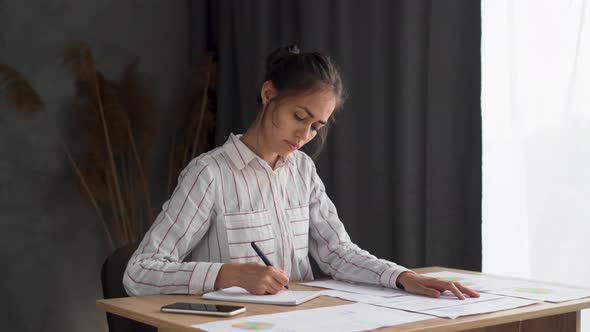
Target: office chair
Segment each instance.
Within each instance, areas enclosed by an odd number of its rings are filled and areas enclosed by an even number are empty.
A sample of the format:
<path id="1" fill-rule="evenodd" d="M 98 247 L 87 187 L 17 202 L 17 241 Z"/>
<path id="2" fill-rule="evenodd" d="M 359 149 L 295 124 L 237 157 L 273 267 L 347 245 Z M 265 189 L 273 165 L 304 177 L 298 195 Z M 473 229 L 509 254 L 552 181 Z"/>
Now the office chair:
<path id="1" fill-rule="evenodd" d="M 323 272 L 319 267 L 319 266 L 314 258 L 310 255 L 308 255 L 312 272 L 314 279 L 319 279 L 330 278 L 330 276 Z"/>
<path id="2" fill-rule="evenodd" d="M 103 295 L 105 299 L 124 297 L 128 296 L 123 287 L 122 283 L 123 277 L 128 261 L 136 249 L 139 244 L 135 243 L 120 247 L 108 257 L 103 264 L 101 271 L 101 279 L 103 291 Z M 110 313 L 106 313 L 109 332 L 122 332 L 126 331 L 137 332 L 157 332 L 157 328 Z"/>

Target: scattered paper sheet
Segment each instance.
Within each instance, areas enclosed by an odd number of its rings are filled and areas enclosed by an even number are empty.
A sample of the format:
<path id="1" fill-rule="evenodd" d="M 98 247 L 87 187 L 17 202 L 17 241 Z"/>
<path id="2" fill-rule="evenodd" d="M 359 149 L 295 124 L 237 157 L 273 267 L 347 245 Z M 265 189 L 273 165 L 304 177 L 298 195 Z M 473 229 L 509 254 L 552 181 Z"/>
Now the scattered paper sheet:
<path id="1" fill-rule="evenodd" d="M 429 319 L 433 316 L 453 319 L 458 317 L 506 310 L 534 304 L 540 301 L 561 302 L 590 296 L 590 289 L 552 285 L 548 283 L 532 282 L 521 279 L 493 277 L 452 272 L 446 271 L 427 273 L 425 275 L 459 282 L 480 292 L 480 298 L 467 298 L 459 301 L 451 292 L 444 292 L 439 299 L 410 294 L 404 291 L 369 285 L 351 283 L 333 280 L 305 282 L 300 284 L 329 289 L 312 293 L 340 298 L 358 303 L 353 304 L 246 317 L 239 319 L 218 321 L 194 326 L 207 331 L 236 331 L 236 329 L 277 331 L 284 332 L 311 331 L 361 331 L 402 324 Z"/>
<path id="2" fill-rule="evenodd" d="M 528 299 L 542 301 L 552 302 L 556 303 L 561 302 L 578 299 L 586 297 L 590 297 L 590 289 L 586 289 L 569 287 L 558 286 L 547 283 L 530 282 L 525 284 L 521 284 L 515 287 L 492 291 L 492 293 L 508 296 Z"/>
<path id="3" fill-rule="evenodd" d="M 347 292 L 336 290 L 323 290 L 320 294 L 327 296 L 334 297 L 354 302 L 371 304 L 372 303 L 380 303 L 387 299 L 381 296 L 369 295 L 355 293 Z"/>
<path id="4" fill-rule="evenodd" d="M 399 290 L 377 286 L 364 284 L 358 284 L 341 281 L 333 280 L 327 280 L 323 281 L 315 281 L 300 283 L 300 284 L 309 286 L 325 288 L 348 292 L 361 294 L 368 295 L 380 296 L 385 297 L 391 297 L 407 295 L 407 292 Z"/>
<path id="5" fill-rule="evenodd" d="M 413 313 L 382 307 L 359 303 L 344 305 L 286 312 L 282 313 L 251 316 L 242 318 L 212 322 L 191 326 L 210 332 L 235 332 L 240 329 L 247 330 L 263 330 L 271 332 L 296 332 L 300 331 L 329 332 L 337 331 L 348 332 L 363 331 L 431 319 L 431 316 Z"/>
<path id="6" fill-rule="evenodd" d="M 471 298 L 467 297 L 464 301 L 458 299 L 449 291 L 442 293 L 440 298 L 433 298 L 416 295 L 411 295 L 400 297 L 392 298 L 383 303 L 377 303 L 374 305 L 404 310 L 441 317 L 454 319 L 462 316 L 493 312 L 510 309 L 537 303 L 537 301 L 511 298 L 490 294 L 480 293 L 480 298 Z"/>
<path id="7" fill-rule="evenodd" d="M 448 271 L 425 273 L 424 275 L 441 279 L 460 282 L 462 284 L 477 291 L 484 292 L 500 289 L 503 289 L 520 285 L 528 282 L 525 280 L 513 278 L 505 278 L 485 276 L 472 274 L 460 273 Z"/>
<path id="8" fill-rule="evenodd" d="M 426 310 L 462 305 L 468 305 L 474 303 L 495 300 L 503 297 L 502 296 L 482 293 L 481 293 L 479 298 L 473 298 L 467 297 L 463 300 L 458 299 L 452 292 L 444 291 L 439 298 L 433 298 L 425 296 L 415 295 L 410 295 L 393 298 L 377 304 L 393 308 L 410 311 L 420 312 Z"/>
<path id="9" fill-rule="evenodd" d="M 439 271 L 441 272 L 426 273 L 425 275 L 448 280 L 461 282 L 463 284 L 478 291 L 508 296 L 528 299 L 540 301 L 555 302 L 555 303 L 578 299 L 586 297 L 590 297 L 590 289 L 562 286 L 544 282 L 536 282 L 513 278 L 502 278 L 452 272 L 450 271 Z"/>
<path id="10" fill-rule="evenodd" d="M 494 312 L 511 309 L 538 303 L 537 301 L 514 298 L 506 297 L 502 297 L 494 300 L 480 302 L 434 309 L 421 311 L 419 312 L 440 317 L 454 319 L 458 317 L 479 314 Z"/>

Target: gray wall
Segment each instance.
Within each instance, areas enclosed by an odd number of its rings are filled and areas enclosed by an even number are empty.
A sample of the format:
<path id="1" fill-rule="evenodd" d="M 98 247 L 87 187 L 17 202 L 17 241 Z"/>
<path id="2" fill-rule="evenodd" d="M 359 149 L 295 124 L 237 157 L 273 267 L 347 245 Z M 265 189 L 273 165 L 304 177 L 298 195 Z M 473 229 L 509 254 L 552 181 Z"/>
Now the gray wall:
<path id="1" fill-rule="evenodd" d="M 164 200 L 164 186 L 166 159 L 175 102 L 184 89 L 189 69 L 189 18 L 186 1 L 110 1 L 68 0 L 42 1 L 0 0 L 0 62 L 14 66 L 31 82 L 46 104 L 46 111 L 25 117 L 6 103 L 4 93 L 0 90 L 0 233 L 0 282 L 2 331 L 106 331 L 105 314 L 95 309 L 95 300 L 101 297 L 100 267 L 109 251 L 92 209 L 81 198 L 73 171 L 58 146 L 57 136 L 64 133 L 64 103 L 70 100 L 74 92 L 72 76 L 61 66 L 60 56 L 65 42 L 75 39 L 84 40 L 91 45 L 98 67 L 109 77 L 119 74 L 124 66 L 135 56 L 140 56 L 140 70 L 148 76 L 157 79 L 159 85 L 157 101 L 161 116 L 161 136 L 150 160 L 148 172 L 151 179 L 155 209 L 159 209 Z"/>

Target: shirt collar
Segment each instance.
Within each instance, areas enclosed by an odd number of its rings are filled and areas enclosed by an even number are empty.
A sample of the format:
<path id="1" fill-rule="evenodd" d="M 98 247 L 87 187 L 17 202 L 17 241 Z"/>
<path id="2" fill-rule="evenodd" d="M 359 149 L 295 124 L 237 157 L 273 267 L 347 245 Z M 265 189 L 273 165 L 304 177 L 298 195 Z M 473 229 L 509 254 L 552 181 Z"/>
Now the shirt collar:
<path id="1" fill-rule="evenodd" d="M 243 135 L 234 135 L 232 132 L 226 142 L 223 146 L 223 148 L 229 158 L 237 168 L 241 170 L 253 160 L 257 157 L 260 161 L 264 161 L 259 157 L 249 148 L 242 142 L 240 138 Z M 280 157 L 280 159 L 277 163 L 277 169 L 285 164 L 293 165 L 293 153 L 290 153 L 286 158 Z"/>

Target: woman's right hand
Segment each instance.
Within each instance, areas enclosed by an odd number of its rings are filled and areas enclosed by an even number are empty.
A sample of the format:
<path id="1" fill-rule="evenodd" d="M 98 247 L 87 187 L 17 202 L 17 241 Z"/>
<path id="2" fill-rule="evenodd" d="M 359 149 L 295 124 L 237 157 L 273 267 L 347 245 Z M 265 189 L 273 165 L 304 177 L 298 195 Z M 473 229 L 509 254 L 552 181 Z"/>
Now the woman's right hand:
<path id="1" fill-rule="evenodd" d="M 224 263 L 218 274 L 214 287 L 216 290 L 233 286 L 237 286 L 245 289 L 249 292 L 256 295 L 275 294 L 284 289 L 284 286 L 289 283 L 289 279 L 284 271 L 270 266 L 266 266 L 260 263 Z"/>

